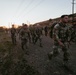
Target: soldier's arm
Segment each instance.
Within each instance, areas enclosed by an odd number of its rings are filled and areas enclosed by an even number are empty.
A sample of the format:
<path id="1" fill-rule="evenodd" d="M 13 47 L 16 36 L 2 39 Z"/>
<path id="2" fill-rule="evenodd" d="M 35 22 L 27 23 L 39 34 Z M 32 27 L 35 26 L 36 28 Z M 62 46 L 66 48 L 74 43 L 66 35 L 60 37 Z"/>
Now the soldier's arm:
<path id="1" fill-rule="evenodd" d="M 59 35 L 59 29 L 60 31 L 59 27 L 60 29 L 59 25 L 56 25 L 53 30 L 53 39 L 57 41 L 59 44 L 59 45 L 63 47 L 65 45 L 61 42 L 61 38 L 60 40 L 58 33 Z"/>
<path id="2" fill-rule="evenodd" d="M 53 39 L 57 41 L 60 40 L 58 34 L 59 30 L 59 26 L 57 25 L 55 25 L 53 31 Z"/>
<path id="3" fill-rule="evenodd" d="M 19 33 L 19 37 L 21 40 L 22 34 L 22 29 L 20 29 Z"/>

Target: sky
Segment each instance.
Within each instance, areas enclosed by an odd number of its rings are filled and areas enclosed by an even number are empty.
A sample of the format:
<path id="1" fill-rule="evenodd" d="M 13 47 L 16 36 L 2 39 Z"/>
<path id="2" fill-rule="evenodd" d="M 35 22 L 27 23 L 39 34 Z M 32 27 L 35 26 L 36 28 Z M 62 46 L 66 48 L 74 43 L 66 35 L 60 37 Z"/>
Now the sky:
<path id="1" fill-rule="evenodd" d="M 0 26 L 4 26 L 9 27 L 13 24 L 16 24 L 21 25 L 22 23 L 31 24 L 32 24 L 43 21 L 50 19 L 53 19 L 59 17 L 64 14 L 72 14 L 72 0 L 0 0 Z M 76 6 L 74 3 L 74 13 L 76 13 Z M 75 1 L 76 3 L 76 0 Z"/>

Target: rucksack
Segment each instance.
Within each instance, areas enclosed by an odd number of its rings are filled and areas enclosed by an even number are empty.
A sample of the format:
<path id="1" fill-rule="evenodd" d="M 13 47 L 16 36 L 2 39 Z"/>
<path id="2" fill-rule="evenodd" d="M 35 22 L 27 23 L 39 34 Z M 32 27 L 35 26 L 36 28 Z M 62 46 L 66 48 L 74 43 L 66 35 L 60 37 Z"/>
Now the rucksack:
<path id="1" fill-rule="evenodd" d="M 53 30 L 54 26 L 58 23 L 53 23 L 51 26 L 49 34 L 50 38 L 54 37 L 53 36 Z"/>

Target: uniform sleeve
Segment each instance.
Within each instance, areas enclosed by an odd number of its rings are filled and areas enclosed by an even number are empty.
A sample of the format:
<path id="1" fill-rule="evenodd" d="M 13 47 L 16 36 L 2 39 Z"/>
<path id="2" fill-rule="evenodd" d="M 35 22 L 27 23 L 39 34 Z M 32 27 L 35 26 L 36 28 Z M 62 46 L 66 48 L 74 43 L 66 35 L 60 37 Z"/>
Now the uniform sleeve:
<path id="1" fill-rule="evenodd" d="M 53 36 L 54 40 L 58 41 L 59 40 L 60 40 L 58 35 L 59 33 L 59 24 L 56 24 L 54 27 L 53 32 Z"/>

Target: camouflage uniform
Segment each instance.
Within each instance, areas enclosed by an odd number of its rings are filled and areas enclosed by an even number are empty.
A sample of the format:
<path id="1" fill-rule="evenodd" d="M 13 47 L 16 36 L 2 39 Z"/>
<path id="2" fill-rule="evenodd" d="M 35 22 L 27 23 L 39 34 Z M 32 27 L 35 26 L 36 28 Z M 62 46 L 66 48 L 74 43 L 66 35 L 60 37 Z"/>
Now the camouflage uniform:
<path id="1" fill-rule="evenodd" d="M 11 33 L 12 43 L 15 44 L 16 44 L 16 30 L 13 26 L 11 29 Z"/>
<path id="2" fill-rule="evenodd" d="M 35 31 L 36 35 L 35 42 L 35 45 L 38 40 L 39 40 L 40 46 L 41 48 L 42 46 L 42 28 L 40 27 L 36 27 Z"/>
<path id="3" fill-rule="evenodd" d="M 75 42 L 76 42 L 76 24 L 74 24 L 71 28 L 71 37 L 70 41 Z"/>
<path id="4" fill-rule="evenodd" d="M 75 15 L 72 23 L 73 24 L 72 27 L 73 31 L 71 35 L 71 39 L 75 44 L 76 42 L 76 17 Z"/>
<path id="5" fill-rule="evenodd" d="M 27 49 L 28 37 L 28 29 L 22 28 L 19 33 L 21 41 L 21 46 L 24 51 L 25 45 Z"/>
<path id="6" fill-rule="evenodd" d="M 31 32 L 32 39 L 32 43 L 35 44 L 36 34 L 35 27 L 32 27 Z"/>
<path id="7" fill-rule="evenodd" d="M 29 25 L 29 30 L 28 34 L 29 38 L 29 43 L 33 42 L 32 41 L 32 34 L 31 36 L 32 29 L 31 31 L 32 27 L 30 26 Z"/>
<path id="8" fill-rule="evenodd" d="M 57 24 L 56 24 L 53 30 L 53 36 L 54 42 L 53 51 L 49 53 L 50 60 L 52 56 L 57 56 L 59 53 L 58 49 L 61 48 L 64 54 L 63 55 L 64 58 L 63 59 L 64 61 L 68 61 L 69 57 L 68 48 L 68 44 L 69 38 L 68 40 L 69 36 L 68 38 L 69 34 L 68 35 L 69 31 L 69 30 L 67 25 L 61 23 Z M 59 45 L 58 39 L 59 40 L 65 45 L 63 47 Z M 55 37 L 55 38 L 54 39 L 54 37 Z"/>
<path id="9" fill-rule="evenodd" d="M 44 29 L 45 33 L 45 36 L 49 35 L 48 34 L 48 27 L 46 25 Z"/>

